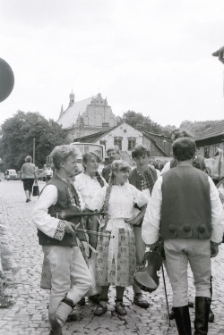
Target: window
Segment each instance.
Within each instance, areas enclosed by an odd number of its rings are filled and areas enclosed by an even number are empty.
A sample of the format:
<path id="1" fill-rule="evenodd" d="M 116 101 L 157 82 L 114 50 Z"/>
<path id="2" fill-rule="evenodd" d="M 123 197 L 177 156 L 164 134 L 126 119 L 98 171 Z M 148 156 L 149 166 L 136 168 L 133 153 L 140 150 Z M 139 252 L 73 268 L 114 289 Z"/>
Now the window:
<path id="1" fill-rule="evenodd" d="M 209 147 L 205 147 L 204 150 L 204 156 L 205 158 L 209 158 L 210 156 L 210 152 Z"/>
<path id="2" fill-rule="evenodd" d="M 136 145 L 136 139 L 134 138 L 129 138 L 128 141 L 128 151 L 132 151 Z"/>
<path id="3" fill-rule="evenodd" d="M 117 145 L 119 149 L 122 150 L 122 137 L 115 137 L 114 140 L 114 144 L 116 147 Z"/>
<path id="4" fill-rule="evenodd" d="M 100 143 L 100 145 L 104 145 L 106 151 L 106 141 L 105 140 L 101 140 Z"/>

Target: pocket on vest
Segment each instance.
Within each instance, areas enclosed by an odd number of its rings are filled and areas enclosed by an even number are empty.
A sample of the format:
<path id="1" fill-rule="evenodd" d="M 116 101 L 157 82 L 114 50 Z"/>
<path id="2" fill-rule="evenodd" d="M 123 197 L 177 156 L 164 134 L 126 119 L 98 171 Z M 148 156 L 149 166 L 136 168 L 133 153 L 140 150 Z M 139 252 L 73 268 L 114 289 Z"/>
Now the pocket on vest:
<path id="1" fill-rule="evenodd" d="M 188 238 L 192 237 L 193 233 L 192 228 L 190 224 L 184 224 L 184 225 L 178 228 L 178 234 L 179 236 L 184 238 Z"/>

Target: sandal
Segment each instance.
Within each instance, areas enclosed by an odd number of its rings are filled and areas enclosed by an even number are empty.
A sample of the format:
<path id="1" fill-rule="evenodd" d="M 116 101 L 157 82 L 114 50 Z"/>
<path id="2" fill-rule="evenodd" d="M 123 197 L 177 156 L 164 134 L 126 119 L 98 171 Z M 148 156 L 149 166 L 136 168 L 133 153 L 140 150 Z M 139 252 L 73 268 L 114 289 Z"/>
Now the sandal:
<path id="1" fill-rule="evenodd" d="M 116 304 L 115 309 L 115 310 L 118 314 L 122 316 L 127 315 L 127 312 L 123 303 L 123 301 L 116 300 L 118 301 L 115 302 L 120 304 Z"/>

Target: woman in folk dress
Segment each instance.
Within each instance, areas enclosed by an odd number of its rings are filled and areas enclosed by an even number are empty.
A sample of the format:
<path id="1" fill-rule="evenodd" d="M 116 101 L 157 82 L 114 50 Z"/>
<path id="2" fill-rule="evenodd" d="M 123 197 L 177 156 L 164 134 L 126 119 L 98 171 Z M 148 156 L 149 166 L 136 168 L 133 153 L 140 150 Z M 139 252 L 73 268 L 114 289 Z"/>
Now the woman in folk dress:
<path id="1" fill-rule="evenodd" d="M 127 312 L 123 304 L 123 298 L 125 287 L 133 284 L 133 276 L 135 269 L 136 262 L 135 251 L 135 242 L 133 226 L 143 214 L 147 201 L 146 197 L 143 193 L 127 182 L 130 169 L 130 166 L 125 162 L 121 160 L 112 162 L 111 169 L 111 175 L 109 185 L 104 187 L 98 192 L 94 198 L 90 209 L 95 210 L 100 210 L 103 208 L 106 213 L 105 223 L 101 222 L 101 232 L 107 233 L 111 238 L 98 236 L 97 252 L 96 277 L 97 284 L 101 286 L 102 290 L 100 296 L 100 303 L 94 312 L 98 317 L 107 311 L 108 291 L 110 285 L 116 286 L 116 304 L 115 309 L 118 314 L 126 316 Z M 142 210 L 136 210 L 135 205 Z"/>
<path id="2" fill-rule="evenodd" d="M 100 161 L 100 157 L 94 153 L 90 152 L 84 154 L 82 158 L 82 163 L 84 168 L 84 172 L 76 176 L 75 179 L 74 185 L 77 191 L 81 194 L 82 198 L 85 203 L 86 208 L 88 208 L 92 201 L 94 197 L 101 189 L 103 187 L 107 184 L 103 177 L 99 174 L 98 170 Z M 90 294 L 89 299 L 94 302 L 98 304 L 99 298 L 98 294 L 100 291 L 100 287 L 97 287 L 94 283 L 89 293 Z M 96 254 L 92 253 L 90 258 L 88 261 L 90 270 L 93 277 L 93 282 L 95 282 L 96 257 Z M 88 221 L 88 229 L 97 231 L 98 227 L 92 227 L 93 223 L 90 218 Z M 97 245 L 97 238 L 96 234 L 91 236 L 92 241 L 91 245 L 95 245 L 95 249 Z"/>

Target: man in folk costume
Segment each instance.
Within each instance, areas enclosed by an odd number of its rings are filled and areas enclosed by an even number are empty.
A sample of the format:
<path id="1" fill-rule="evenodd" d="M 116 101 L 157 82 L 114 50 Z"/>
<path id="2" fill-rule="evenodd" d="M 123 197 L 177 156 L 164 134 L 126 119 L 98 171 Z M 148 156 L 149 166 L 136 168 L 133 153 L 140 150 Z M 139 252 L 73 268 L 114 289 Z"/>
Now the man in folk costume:
<path id="1" fill-rule="evenodd" d="M 51 155 L 55 167 L 57 171 L 55 176 L 48 183 L 43 190 L 35 207 L 32 216 L 33 221 L 38 229 L 39 244 L 42 245 L 44 255 L 50 265 L 51 277 L 51 288 L 49 308 L 49 319 L 51 326 L 51 330 L 50 335 L 61 335 L 63 326 L 75 305 L 87 292 L 91 285 L 91 275 L 77 244 L 76 236 L 74 233 L 75 224 L 70 222 L 61 220 L 57 218 L 57 212 L 67 208 L 70 206 L 82 207 L 81 203 L 82 201 L 80 196 L 68 178 L 73 174 L 76 164 L 77 150 L 71 145 L 63 145 L 55 148 Z"/>
<path id="2" fill-rule="evenodd" d="M 171 140 L 174 142 L 176 139 L 181 138 L 189 138 L 193 139 L 193 136 L 188 130 L 184 129 L 175 129 L 171 134 Z M 193 167 L 194 167 L 202 171 L 207 172 L 206 169 L 204 158 L 196 154 L 194 158 L 192 163 Z M 161 172 L 161 174 L 162 174 L 168 171 L 173 168 L 177 167 L 178 161 L 174 158 L 169 162 L 167 163 Z M 214 314 L 210 305 L 209 318 L 209 322 L 214 322 Z M 174 312 L 172 307 L 169 315 L 170 319 L 174 319 Z M 212 291 L 213 293 L 212 286 L 212 277 L 211 275 L 210 281 L 211 287 L 210 285 L 211 296 L 211 300 L 212 298 Z M 193 307 L 193 303 L 190 301 L 188 302 L 189 306 L 189 307 Z"/>
<path id="3" fill-rule="evenodd" d="M 142 145 L 137 145 L 132 152 L 132 157 L 136 164 L 136 168 L 131 171 L 129 175 L 129 183 L 134 186 L 145 194 L 148 200 L 149 200 L 154 184 L 157 179 L 157 173 L 154 167 L 149 164 L 150 155 L 150 151 L 146 147 Z M 144 256 L 145 250 L 146 249 L 144 241 L 142 239 L 142 219 L 134 225 L 135 242 L 136 246 L 136 266 L 138 267 L 142 265 L 142 261 Z M 134 303 L 140 307 L 144 308 L 148 308 L 149 304 L 143 297 L 140 287 L 135 284 L 133 285 L 134 295 Z"/>
<path id="4" fill-rule="evenodd" d="M 107 149 L 107 155 L 109 159 L 110 163 L 105 167 L 103 168 L 102 172 L 102 176 L 106 181 L 108 183 L 111 172 L 111 164 L 112 164 L 114 160 L 119 160 L 120 158 L 120 151 L 118 147 L 119 146 L 115 146 Z"/>
<path id="5" fill-rule="evenodd" d="M 160 176 L 154 186 L 151 199 L 149 201 L 143 222 L 142 235 L 144 241 L 149 247 L 158 241 L 160 236 L 164 241 L 164 245 L 166 257 L 166 268 L 173 291 L 173 305 L 177 327 L 180 335 L 192 335 L 188 303 L 187 284 L 187 269 L 189 261 L 194 277 L 194 281 L 196 289 L 195 308 L 195 335 L 201 334 L 206 335 L 208 332 L 208 322 L 210 303 L 210 289 L 211 261 L 210 257 L 215 257 L 218 253 L 218 245 L 221 243 L 223 234 L 223 224 L 222 220 L 223 210 L 216 187 L 209 176 L 198 169 L 195 169 L 192 165 L 196 150 L 195 142 L 189 138 L 179 138 L 173 144 L 173 152 L 177 162 L 177 167 Z"/>

